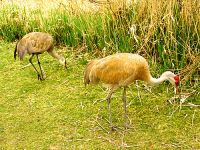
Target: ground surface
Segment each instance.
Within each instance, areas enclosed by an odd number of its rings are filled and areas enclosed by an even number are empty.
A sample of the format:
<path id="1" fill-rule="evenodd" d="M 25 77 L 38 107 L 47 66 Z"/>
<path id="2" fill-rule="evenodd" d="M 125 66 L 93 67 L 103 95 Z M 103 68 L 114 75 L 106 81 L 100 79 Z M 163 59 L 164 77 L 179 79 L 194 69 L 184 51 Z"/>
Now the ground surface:
<path id="1" fill-rule="evenodd" d="M 100 100 L 104 99 L 107 93 L 105 89 L 100 86 L 90 86 L 85 88 L 83 84 L 83 72 L 86 60 L 93 58 L 87 54 L 78 54 L 74 51 L 64 48 L 56 50 L 67 57 L 68 65 L 68 69 L 64 69 L 59 63 L 46 53 L 40 57 L 42 65 L 46 73 L 47 77 L 45 81 L 38 81 L 32 66 L 28 65 L 28 55 L 23 62 L 13 60 L 13 53 L 15 45 L 12 43 L 7 43 L 0 41 L 0 134 L 0 149 L 118 149 L 122 148 L 135 149 L 200 149 L 200 112 L 199 107 L 184 107 L 180 108 L 179 105 L 172 105 L 167 102 L 173 95 L 173 90 L 168 82 L 156 87 L 152 88 L 152 93 L 145 89 L 142 82 L 138 83 L 141 97 L 140 100 L 137 95 L 137 89 L 133 84 L 129 89 L 127 93 L 127 98 L 128 104 L 127 108 L 132 128 L 127 131 L 123 130 L 123 104 L 121 100 L 121 96 L 122 90 L 118 90 L 113 97 L 111 104 L 114 124 L 121 128 L 112 133 L 108 133 L 109 129 L 109 125 L 107 121 L 108 115 L 106 102 Z M 192 97 L 187 101 L 199 104 L 200 96 Z"/>

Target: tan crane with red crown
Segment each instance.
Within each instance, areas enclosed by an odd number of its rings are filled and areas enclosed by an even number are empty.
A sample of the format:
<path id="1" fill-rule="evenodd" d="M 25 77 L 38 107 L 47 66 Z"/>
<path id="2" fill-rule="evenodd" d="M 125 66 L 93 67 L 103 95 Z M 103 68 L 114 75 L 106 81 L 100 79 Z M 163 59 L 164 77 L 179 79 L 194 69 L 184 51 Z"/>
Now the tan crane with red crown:
<path id="1" fill-rule="evenodd" d="M 124 87 L 123 93 L 123 97 L 122 97 L 124 105 L 123 104 L 124 108 L 125 126 L 127 129 L 128 125 L 127 119 L 128 119 L 126 108 L 126 92 L 127 86 L 134 82 L 136 80 L 141 80 L 146 82 L 151 85 L 154 85 L 159 84 L 166 80 L 168 80 L 175 88 L 178 93 L 179 77 L 170 71 L 168 71 L 164 72 L 160 77 L 161 78 L 156 78 L 152 77 L 149 70 L 149 66 L 145 58 L 137 54 L 127 53 L 118 53 L 106 57 L 101 59 L 97 59 L 93 60 L 86 66 L 84 74 L 84 80 L 85 86 L 90 83 L 95 84 L 101 82 L 107 86 L 110 90 L 106 98 L 108 105 L 109 119 L 111 130 L 114 130 L 114 126 L 112 125 L 111 112 L 110 104 L 111 100 L 110 100 L 112 95 L 114 91 L 120 87 Z"/>

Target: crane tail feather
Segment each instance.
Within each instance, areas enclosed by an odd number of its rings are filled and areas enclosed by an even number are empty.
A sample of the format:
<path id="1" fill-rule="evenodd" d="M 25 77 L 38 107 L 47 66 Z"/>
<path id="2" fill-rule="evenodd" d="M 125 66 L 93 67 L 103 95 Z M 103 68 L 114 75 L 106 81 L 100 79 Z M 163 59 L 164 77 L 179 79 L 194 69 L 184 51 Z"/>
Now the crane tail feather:
<path id="1" fill-rule="evenodd" d="M 97 60 L 92 60 L 94 61 L 89 62 L 86 67 L 84 73 L 84 84 L 86 88 L 87 84 L 89 84 L 91 82 L 90 78 L 90 74 L 93 66 L 96 64 Z"/>
<path id="2" fill-rule="evenodd" d="M 91 83 L 90 82 L 89 77 L 90 69 L 89 71 L 87 66 L 84 73 L 84 84 L 86 88 L 87 84 Z"/>
<path id="3" fill-rule="evenodd" d="M 18 41 L 15 47 L 14 54 L 14 58 L 16 61 L 17 53 L 17 49 Z"/>

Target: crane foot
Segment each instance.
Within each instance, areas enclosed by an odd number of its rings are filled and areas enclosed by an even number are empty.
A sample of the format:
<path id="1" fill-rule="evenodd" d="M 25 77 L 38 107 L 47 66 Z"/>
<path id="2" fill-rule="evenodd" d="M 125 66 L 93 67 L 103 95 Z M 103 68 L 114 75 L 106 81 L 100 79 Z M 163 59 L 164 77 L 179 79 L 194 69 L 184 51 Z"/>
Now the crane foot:
<path id="1" fill-rule="evenodd" d="M 38 74 L 38 80 L 43 81 L 45 79 L 42 77 L 40 76 L 42 75 Z"/>
<path id="2" fill-rule="evenodd" d="M 118 127 L 116 126 L 111 126 L 110 129 L 111 132 L 116 131 Z"/>

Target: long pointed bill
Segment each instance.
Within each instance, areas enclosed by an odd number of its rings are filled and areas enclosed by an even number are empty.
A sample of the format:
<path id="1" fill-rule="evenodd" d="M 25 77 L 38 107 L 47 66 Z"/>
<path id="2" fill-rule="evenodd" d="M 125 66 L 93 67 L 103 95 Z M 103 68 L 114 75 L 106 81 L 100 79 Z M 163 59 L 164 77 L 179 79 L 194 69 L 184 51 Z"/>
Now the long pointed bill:
<path id="1" fill-rule="evenodd" d="M 176 84 L 175 86 L 175 94 L 178 95 L 180 94 L 179 88 Z"/>
<path id="2" fill-rule="evenodd" d="M 67 63 L 65 59 L 65 67 L 67 70 Z"/>

